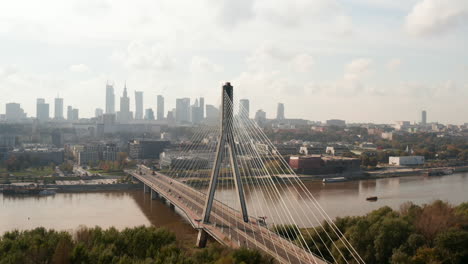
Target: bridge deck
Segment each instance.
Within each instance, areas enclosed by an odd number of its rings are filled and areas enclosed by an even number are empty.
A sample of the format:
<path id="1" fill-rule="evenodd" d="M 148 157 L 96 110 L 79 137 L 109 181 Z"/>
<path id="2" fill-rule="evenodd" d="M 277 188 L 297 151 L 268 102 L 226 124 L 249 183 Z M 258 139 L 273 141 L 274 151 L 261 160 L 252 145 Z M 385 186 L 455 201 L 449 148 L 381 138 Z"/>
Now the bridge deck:
<path id="1" fill-rule="evenodd" d="M 165 175 L 157 172 L 153 175 L 153 171 L 144 166 L 140 166 L 140 171 L 126 171 L 166 199 L 184 213 L 191 224 L 195 228 L 204 230 L 220 243 L 233 248 L 238 248 L 243 246 L 260 250 L 272 256 L 280 263 L 326 263 L 325 261 L 276 234 L 263 226 L 259 225 L 256 219 L 250 217 L 250 223 L 245 223 L 240 212 L 226 206 L 218 201 L 214 202 L 212 211 L 210 221 L 217 224 L 207 224 L 199 221 L 202 217 L 206 195 L 203 193 Z"/>

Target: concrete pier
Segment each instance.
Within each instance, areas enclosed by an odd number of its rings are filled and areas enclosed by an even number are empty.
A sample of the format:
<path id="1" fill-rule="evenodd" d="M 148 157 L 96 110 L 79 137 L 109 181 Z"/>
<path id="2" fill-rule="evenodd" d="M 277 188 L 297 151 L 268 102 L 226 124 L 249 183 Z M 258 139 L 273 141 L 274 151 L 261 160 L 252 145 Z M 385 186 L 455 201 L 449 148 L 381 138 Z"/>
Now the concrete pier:
<path id="1" fill-rule="evenodd" d="M 150 191 L 150 189 L 148 185 L 144 184 L 144 193 L 149 193 Z"/>
<path id="2" fill-rule="evenodd" d="M 160 196 L 159 195 L 155 190 L 151 189 L 151 199 L 155 200 L 156 199 Z"/>
<path id="3" fill-rule="evenodd" d="M 198 235 L 197 237 L 196 246 L 200 248 L 205 248 L 207 243 L 208 237 L 208 233 L 203 229 L 199 229 Z"/>

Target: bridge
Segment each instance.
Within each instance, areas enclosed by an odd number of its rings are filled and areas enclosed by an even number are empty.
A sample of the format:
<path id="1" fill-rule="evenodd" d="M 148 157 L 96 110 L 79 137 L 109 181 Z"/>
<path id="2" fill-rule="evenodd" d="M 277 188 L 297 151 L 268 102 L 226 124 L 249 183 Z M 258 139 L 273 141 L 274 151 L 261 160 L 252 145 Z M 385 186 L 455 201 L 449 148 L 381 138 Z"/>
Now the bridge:
<path id="1" fill-rule="evenodd" d="M 135 179 L 143 183 L 145 193 L 149 193 L 152 199 L 163 199 L 172 207 L 178 210 L 198 232 L 197 246 L 205 247 L 209 236 L 227 247 L 256 249 L 271 256 L 279 263 L 327 263 L 331 262 L 354 263 L 364 263 L 352 246 L 285 161 L 259 127 L 247 116 L 246 111 L 241 105 L 235 105 L 233 98 L 233 87 L 227 82 L 222 88 L 222 109 L 219 127 L 200 126 L 183 149 L 168 155 L 169 163 L 157 170 L 138 164 L 137 169 L 125 171 Z M 247 195 L 252 200 L 279 201 L 280 207 L 259 206 L 245 200 Z M 313 204 L 302 204 L 296 199 L 292 199 L 291 195 L 299 197 L 306 196 L 313 198 Z M 229 194 L 226 190 L 234 190 L 235 196 Z M 238 109 L 238 114 L 234 115 L 234 109 Z"/>

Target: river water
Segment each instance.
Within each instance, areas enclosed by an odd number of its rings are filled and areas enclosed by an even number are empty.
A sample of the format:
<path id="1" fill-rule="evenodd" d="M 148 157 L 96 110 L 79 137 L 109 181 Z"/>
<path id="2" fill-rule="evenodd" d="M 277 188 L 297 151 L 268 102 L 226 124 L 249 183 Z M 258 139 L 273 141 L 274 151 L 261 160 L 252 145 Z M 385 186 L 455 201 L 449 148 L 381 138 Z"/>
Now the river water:
<path id="1" fill-rule="evenodd" d="M 7 197 L 0 194 L 0 233 L 15 229 L 29 229 L 40 226 L 57 229 L 73 231 L 80 226 L 100 226 L 104 228 L 112 226 L 122 228 L 143 225 L 154 225 L 160 227 L 166 227 L 176 232 L 179 239 L 193 240 L 195 232 L 187 222 L 175 211 L 171 209 L 159 200 L 151 200 L 149 195 L 139 191 L 127 191 L 125 192 L 79 193 L 58 194 L 54 196 L 42 197 Z M 331 218 L 349 215 L 363 215 L 373 210 L 386 205 L 396 209 L 403 203 L 409 201 L 418 204 L 429 203 L 437 199 L 447 201 L 455 205 L 468 201 L 468 173 L 461 173 L 448 176 L 436 177 L 417 176 L 355 181 L 324 184 L 320 182 L 305 182 L 307 187 Z M 273 200 L 262 202 L 256 200 L 254 195 L 246 195 L 247 203 L 251 205 L 255 202 L 257 207 L 275 207 L 279 201 Z M 285 199 L 296 199 L 300 204 L 304 205 L 311 202 L 301 193 L 284 192 Z M 220 195 L 236 197 L 233 189 L 220 191 Z M 378 196 L 378 202 L 369 202 L 364 199 L 370 196 Z"/>

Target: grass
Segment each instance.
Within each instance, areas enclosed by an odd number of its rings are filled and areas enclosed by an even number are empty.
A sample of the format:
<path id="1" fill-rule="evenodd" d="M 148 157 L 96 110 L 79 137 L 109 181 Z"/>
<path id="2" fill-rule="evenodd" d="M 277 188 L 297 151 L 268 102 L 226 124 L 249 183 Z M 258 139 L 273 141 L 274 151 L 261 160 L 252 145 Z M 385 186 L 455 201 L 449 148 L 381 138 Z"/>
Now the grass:
<path id="1" fill-rule="evenodd" d="M 106 172 L 103 170 L 99 170 L 101 169 L 96 170 L 90 169 L 89 172 L 93 174 L 100 174 L 104 176 L 124 176 L 126 175 L 125 172 L 121 171 L 122 170 L 116 171 Z"/>
<path id="2" fill-rule="evenodd" d="M 0 170 L 1 173 L 7 173 L 11 174 L 15 177 L 20 177 L 35 176 L 37 177 L 46 176 L 50 175 L 54 173 L 54 171 L 52 168 L 48 167 L 44 167 L 43 171 L 39 168 L 30 168 L 18 171 L 8 171 L 5 169 L 4 168 Z"/>

